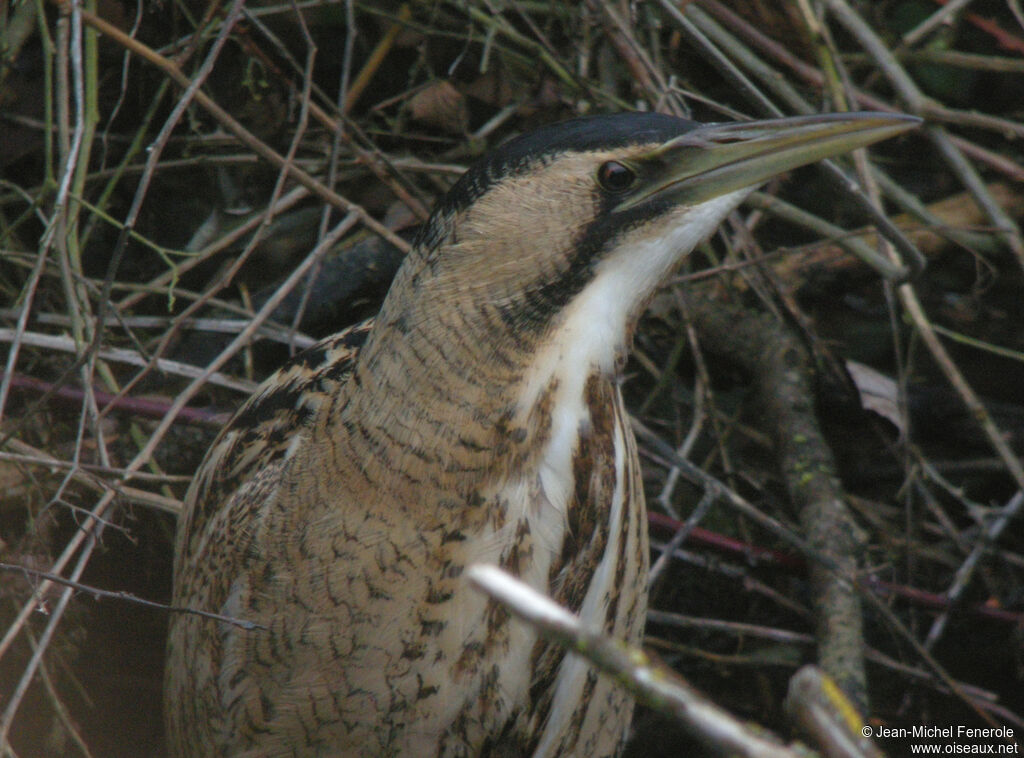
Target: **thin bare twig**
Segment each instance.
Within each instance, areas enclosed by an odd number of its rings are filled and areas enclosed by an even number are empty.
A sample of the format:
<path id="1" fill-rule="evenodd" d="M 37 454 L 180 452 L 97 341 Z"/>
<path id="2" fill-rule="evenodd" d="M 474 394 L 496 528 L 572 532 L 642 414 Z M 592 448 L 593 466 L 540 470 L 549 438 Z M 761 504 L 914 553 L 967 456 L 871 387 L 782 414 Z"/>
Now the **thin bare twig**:
<path id="1" fill-rule="evenodd" d="M 65 578 L 59 575 L 5 562 L 0 562 L 0 569 L 42 579 L 92 596 L 97 599 L 113 599 L 172 613 L 185 613 L 232 625 L 248 631 L 267 630 L 265 626 L 251 621 L 190 608 L 170 605 L 145 599 L 128 592 L 107 590 Z"/>

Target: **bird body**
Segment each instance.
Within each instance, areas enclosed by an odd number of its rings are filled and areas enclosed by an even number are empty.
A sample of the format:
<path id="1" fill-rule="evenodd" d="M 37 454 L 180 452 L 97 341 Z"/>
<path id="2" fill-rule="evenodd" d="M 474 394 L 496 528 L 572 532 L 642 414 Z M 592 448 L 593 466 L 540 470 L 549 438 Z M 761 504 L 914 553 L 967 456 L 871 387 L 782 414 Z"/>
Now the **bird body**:
<path id="1" fill-rule="evenodd" d="M 475 562 L 498 565 L 577 613 L 593 628 L 638 643 L 646 609 L 647 537 L 638 460 L 618 382 L 639 313 L 659 282 L 760 180 L 805 161 L 791 157 L 756 171 L 741 148 L 764 136 L 756 124 L 714 129 L 655 114 L 623 114 L 556 125 L 511 142 L 471 168 L 434 212 L 400 271 L 374 323 L 333 337 L 268 380 L 216 441 L 187 495 L 177 548 L 174 603 L 255 623 L 254 630 L 185 613 L 172 619 L 165 700 L 172 756 L 611 756 L 620 749 L 633 705 L 614 682 L 547 641 L 469 585 L 462 573 Z M 871 122 L 816 125 L 801 146 L 857 146 L 907 128 L 889 116 Z M 707 163 L 708 145 L 726 146 L 726 157 Z"/>

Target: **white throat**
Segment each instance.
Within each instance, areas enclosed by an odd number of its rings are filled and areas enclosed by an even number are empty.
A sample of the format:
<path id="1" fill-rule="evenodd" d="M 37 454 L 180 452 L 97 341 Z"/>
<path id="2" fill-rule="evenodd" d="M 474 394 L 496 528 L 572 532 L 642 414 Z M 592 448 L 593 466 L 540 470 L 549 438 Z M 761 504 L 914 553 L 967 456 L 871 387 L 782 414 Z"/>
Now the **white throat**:
<path id="1" fill-rule="evenodd" d="M 527 416 L 554 379 L 558 384 L 555 408 L 559 409 L 552 421 L 550 458 L 569 459 L 581 425 L 588 422 L 583 396 L 585 382 L 595 372 L 611 378 L 617 368 L 616 364 L 627 349 L 627 329 L 648 297 L 682 258 L 713 232 L 720 222 L 750 191 L 743 189 L 690 208 L 681 208 L 652 223 L 643 225 L 634 233 L 626 232 L 617 245 L 620 249 L 601 263 L 594 278 L 568 306 L 560 324 L 541 351 L 526 378 L 518 411 Z M 652 233 L 652 224 L 661 225 L 662 233 Z M 566 479 L 572 479 L 570 463 Z"/>

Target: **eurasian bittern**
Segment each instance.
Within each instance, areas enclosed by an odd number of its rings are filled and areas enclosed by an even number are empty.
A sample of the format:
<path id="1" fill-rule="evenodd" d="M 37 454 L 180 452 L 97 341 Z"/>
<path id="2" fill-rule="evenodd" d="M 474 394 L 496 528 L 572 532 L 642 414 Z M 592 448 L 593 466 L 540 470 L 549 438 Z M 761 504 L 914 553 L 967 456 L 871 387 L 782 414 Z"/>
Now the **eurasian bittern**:
<path id="1" fill-rule="evenodd" d="M 634 113 L 566 121 L 514 139 L 477 163 L 456 183 L 419 234 L 374 323 L 335 336 L 270 378 L 222 432 L 192 484 L 179 530 L 173 603 L 259 624 L 254 630 L 190 614 L 175 615 L 171 625 L 165 700 L 172 756 L 563 756 L 610 756 L 620 749 L 632 710 L 630 698 L 610 680 L 541 638 L 467 583 L 464 568 L 479 561 L 501 566 L 611 635 L 637 643 L 645 619 L 648 546 L 638 458 L 617 383 L 643 304 L 668 273 L 758 184 L 781 172 L 895 135 L 918 122 L 908 117 L 864 113 L 706 126 L 664 115 Z"/>

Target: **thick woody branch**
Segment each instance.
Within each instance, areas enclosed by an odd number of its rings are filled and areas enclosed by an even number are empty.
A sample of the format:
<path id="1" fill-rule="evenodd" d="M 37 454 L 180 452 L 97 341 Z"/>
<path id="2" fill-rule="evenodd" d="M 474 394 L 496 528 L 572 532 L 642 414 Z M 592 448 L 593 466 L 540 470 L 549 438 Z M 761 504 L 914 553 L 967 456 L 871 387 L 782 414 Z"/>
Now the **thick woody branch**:
<path id="1" fill-rule="evenodd" d="M 670 669 L 653 660 L 642 650 L 584 627 L 577 616 L 495 566 L 477 564 L 466 572 L 471 582 L 538 630 L 541 634 L 583 657 L 601 671 L 613 677 L 641 703 L 675 719 L 696 737 L 723 754 L 753 758 L 792 758 L 817 755 L 802 745 L 785 745 L 773 735 L 737 719 L 703 696 Z"/>
<path id="2" fill-rule="evenodd" d="M 743 368 L 755 384 L 759 405 L 775 443 L 776 458 L 792 503 L 798 507 L 805 540 L 815 553 L 825 556 L 841 571 L 837 572 L 817 562 L 811 562 L 810 573 L 817 623 L 819 664 L 863 710 L 867 706 L 867 696 L 861 603 L 853 584 L 842 577 L 854 577 L 864 537 L 846 507 L 844 493 L 836 474 L 836 467 L 815 415 L 812 362 L 805 348 L 791 331 L 767 314 L 757 314 L 741 308 L 709 303 L 707 307 L 696 307 L 693 316 L 704 346 Z"/>

